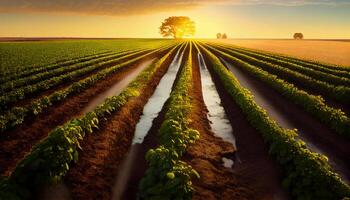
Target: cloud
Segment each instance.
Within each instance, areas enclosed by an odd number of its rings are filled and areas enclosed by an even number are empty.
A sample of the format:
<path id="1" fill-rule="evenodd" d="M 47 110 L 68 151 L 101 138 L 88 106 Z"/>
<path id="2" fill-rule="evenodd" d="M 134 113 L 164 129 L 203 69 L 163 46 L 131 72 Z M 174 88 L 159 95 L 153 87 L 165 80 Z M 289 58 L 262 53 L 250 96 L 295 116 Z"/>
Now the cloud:
<path id="1" fill-rule="evenodd" d="M 135 15 L 178 10 L 191 9 L 203 5 L 218 4 L 241 5 L 262 5 L 266 4 L 271 5 L 290 6 L 313 5 L 337 5 L 350 4 L 348 0 L 215 0 L 141 0 L 0 0 L 0 12 L 36 12 L 59 13 L 89 14 L 92 15 L 110 15 L 114 16 L 123 15 Z"/>

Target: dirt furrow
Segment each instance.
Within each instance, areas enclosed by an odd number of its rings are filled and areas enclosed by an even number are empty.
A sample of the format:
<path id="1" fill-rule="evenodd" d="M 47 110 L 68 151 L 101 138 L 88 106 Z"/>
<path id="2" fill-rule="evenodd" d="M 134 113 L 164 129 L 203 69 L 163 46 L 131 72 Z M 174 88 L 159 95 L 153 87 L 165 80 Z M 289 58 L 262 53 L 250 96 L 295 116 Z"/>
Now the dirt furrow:
<path id="1" fill-rule="evenodd" d="M 147 101 L 153 93 L 160 80 L 165 73 L 171 60 L 168 60 L 154 76 L 144 89 L 142 95 L 136 98 L 133 98 L 107 121 L 103 122 L 99 131 L 92 135 L 87 136 L 82 145 L 83 150 L 80 154 L 78 164 L 74 165 L 66 176 L 65 181 L 69 188 L 73 199 L 111 199 L 114 183 L 123 162 L 127 154 L 130 149 L 136 125 L 139 120 L 143 110 L 143 108 Z M 143 159 L 142 155 L 136 155 Z"/>
<path id="2" fill-rule="evenodd" d="M 277 197 L 279 199 L 287 199 L 285 191 L 281 187 L 281 170 L 275 162 L 268 154 L 268 148 L 259 134 L 252 128 L 239 108 L 225 91 L 217 76 L 213 72 L 208 62 L 206 62 L 212 75 L 223 105 L 231 123 L 236 140 L 237 150 L 233 149 L 233 145 L 218 138 L 210 131 L 210 126 L 207 117 L 207 111 L 202 96 L 199 67 L 197 62 L 193 69 L 194 89 L 192 95 L 194 99 L 193 110 L 193 119 L 192 126 L 199 130 L 201 134 L 200 139 L 189 149 L 185 160 L 195 168 L 201 176 L 200 180 L 195 180 L 194 184 L 196 191 L 194 195 L 194 199 L 272 199 Z M 223 167 L 222 157 L 230 157 L 234 152 L 237 158 L 232 169 Z"/>
<path id="3" fill-rule="evenodd" d="M 270 117 L 277 121 L 280 126 L 291 129 L 296 128 L 298 131 L 300 138 L 306 142 L 308 147 L 313 151 L 321 153 L 325 155 L 329 158 L 330 164 L 342 177 L 347 182 L 350 178 L 350 142 L 340 136 L 305 111 L 303 109 L 287 99 L 267 85 L 225 61 L 224 63 L 232 73 L 233 73 L 243 86 L 250 90 L 255 97 L 255 101 L 263 108 L 267 111 Z"/>
<path id="4" fill-rule="evenodd" d="M 144 61 L 152 57 L 148 57 L 128 67 L 123 68 L 117 73 L 97 82 L 94 86 L 87 89 L 78 94 L 67 99 L 63 102 L 57 105 L 54 105 L 43 113 L 26 121 L 25 123 L 14 129 L 5 132 L 0 139 L 0 171 L 2 175 L 7 176 L 11 173 L 17 162 L 23 158 L 31 149 L 34 144 L 45 138 L 52 129 L 63 124 L 70 119 L 78 116 L 89 103 L 93 99 L 99 94 L 104 92 L 138 68 Z"/>
<path id="5" fill-rule="evenodd" d="M 148 51 L 133 56 L 129 58 L 119 60 L 115 62 L 108 64 L 103 65 L 98 68 L 87 73 L 83 74 L 78 77 L 73 81 L 66 81 L 58 85 L 40 92 L 39 92 L 32 94 L 26 95 L 25 99 L 21 100 L 18 101 L 8 106 L 10 110 L 13 107 L 21 107 L 26 105 L 45 96 L 47 96 L 59 90 L 60 90 L 64 89 L 68 87 L 72 84 L 79 81 L 91 76 L 97 73 L 102 70 L 116 65 L 127 61 L 142 55 L 143 54 L 148 52 Z"/>

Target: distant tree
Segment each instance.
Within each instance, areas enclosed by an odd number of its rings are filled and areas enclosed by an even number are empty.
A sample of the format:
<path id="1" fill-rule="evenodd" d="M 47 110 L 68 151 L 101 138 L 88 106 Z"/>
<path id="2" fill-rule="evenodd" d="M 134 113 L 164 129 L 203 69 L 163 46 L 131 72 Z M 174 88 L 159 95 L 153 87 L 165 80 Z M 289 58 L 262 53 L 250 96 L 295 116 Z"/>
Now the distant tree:
<path id="1" fill-rule="evenodd" d="M 193 36 L 195 32 L 195 24 L 189 17 L 183 16 L 173 16 L 164 20 L 159 28 L 161 33 L 163 37 L 167 37 L 182 38 L 188 36 Z"/>
<path id="2" fill-rule="evenodd" d="M 295 38 L 293 39 L 303 39 L 304 37 L 302 33 L 295 33 L 293 37 Z"/>
<path id="3" fill-rule="evenodd" d="M 222 35 L 221 33 L 217 33 L 216 35 L 217 39 L 221 39 Z"/>
<path id="4" fill-rule="evenodd" d="M 222 39 L 227 39 L 227 36 L 225 32 L 222 36 Z"/>

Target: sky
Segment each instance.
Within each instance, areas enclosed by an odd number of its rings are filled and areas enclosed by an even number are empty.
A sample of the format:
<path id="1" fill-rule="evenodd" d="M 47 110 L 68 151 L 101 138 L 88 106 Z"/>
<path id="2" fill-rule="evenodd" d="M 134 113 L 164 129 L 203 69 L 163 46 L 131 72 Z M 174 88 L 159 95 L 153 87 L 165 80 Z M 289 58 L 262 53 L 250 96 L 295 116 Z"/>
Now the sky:
<path id="1" fill-rule="evenodd" d="M 221 0 L 217 1 L 209 0 L 92 0 L 0 0 L 0 37 L 123 37 L 154 38 L 161 37 L 158 29 L 164 19 L 171 16 L 189 16 L 196 24 L 196 38 L 214 38 L 218 32 L 225 33 L 231 38 L 291 38 L 295 32 L 302 32 L 307 39 L 350 39 L 350 0 Z"/>

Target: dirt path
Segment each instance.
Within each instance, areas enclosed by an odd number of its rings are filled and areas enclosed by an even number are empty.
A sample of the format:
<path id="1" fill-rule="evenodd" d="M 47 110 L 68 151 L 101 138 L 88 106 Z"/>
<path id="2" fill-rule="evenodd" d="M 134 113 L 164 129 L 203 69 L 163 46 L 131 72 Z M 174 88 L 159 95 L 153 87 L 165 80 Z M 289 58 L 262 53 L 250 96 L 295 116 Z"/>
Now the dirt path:
<path id="1" fill-rule="evenodd" d="M 65 179 L 65 182 L 70 190 L 72 195 L 73 199 L 111 199 L 115 179 L 120 171 L 127 154 L 130 149 L 136 125 L 139 120 L 143 110 L 143 108 L 147 101 L 153 93 L 161 78 L 167 70 L 171 59 L 169 59 L 161 68 L 143 90 L 142 95 L 136 98 L 131 99 L 122 109 L 113 115 L 107 122 L 103 122 L 100 128 L 100 131 L 88 136 L 84 141 L 82 145 L 83 150 L 80 154 L 78 163 L 71 168 Z"/>
<path id="2" fill-rule="evenodd" d="M 276 195 L 284 197 L 284 193 L 281 188 L 281 183 L 280 170 L 268 155 L 266 146 L 261 138 L 255 130 L 251 128 L 240 110 L 229 97 L 219 83 L 217 77 L 214 75 L 214 82 L 218 87 L 218 91 L 227 114 L 234 130 L 240 161 L 237 160 L 232 170 L 223 166 L 222 157 L 231 157 L 235 152 L 233 145 L 215 136 L 210 130 L 210 126 L 207 117 L 207 111 L 203 100 L 201 88 L 200 73 L 197 61 L 193 67 L 193 72 L 194 88 L 192 92 L 193 100 L 193 121 L 192 126 L 200 131 L 201 135 L 199 140 L 188 149 L 185 159 L 190 164 L 198 171 L 201 176 L 199 180 L 194 181 L 195 192 L 194 199 L 272 199 Z"/>
<path id="3" fill-rule="evenodd" d="M 326 155 L 329 159 L 331 166 L 342 176 L 343 180 L 348 182 L 350 177 L 350 141 L 345 140 L 302 109 L 282 96 L 267 85 L 228 63 L 224 62 L 228 68 L 240 82 L 243 86 L 250 90 L 254 96 L 256 102 L 267 111 L 270 117 L 277 121 L 280 126 L 291 129 L 297 128 L 301 139 L 305 141 L 308 147 L 312 150 Z"/>
<path id="4" fill-rule="evenodd" d="M 149 57 L 135 64 L 125 68 L 103 80 L 98 81 L 93 87 L 87 89 L 76 95 L 69 98 L 60 104 L 53 106 L 45 112 L 36 117 L 29 120 L 22 125 L 15 129 L 5 132 L 0 139 L 0 171 L 2 175 L 7 176 L 11 173 L 18 161 L 20 160 L 31 150 L 32 146 L 47 136 L 48 133 L 54 128 L 65 123 L 65 122 L 74 117 L 77 117 L 84 108 L 89 105 L 89 101 L 93 100 L 97 95 L 106 91 L 111 87 L 122 80 L 143 64 Z"/>

